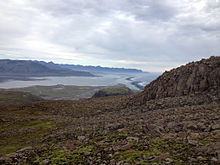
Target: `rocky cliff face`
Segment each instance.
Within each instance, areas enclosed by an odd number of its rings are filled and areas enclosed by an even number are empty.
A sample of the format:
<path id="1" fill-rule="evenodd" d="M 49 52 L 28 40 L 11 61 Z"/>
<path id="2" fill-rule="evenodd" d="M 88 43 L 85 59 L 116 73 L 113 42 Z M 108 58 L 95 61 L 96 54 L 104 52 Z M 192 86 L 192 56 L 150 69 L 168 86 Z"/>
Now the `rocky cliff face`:
<path id="1" fill-rule="evenodd" d="M 136 97 L 136 102 L 145 102 L 152 99 L 158 99 L 168 97 L 174 97 L 188 95 L 192 95 L 190 96 L 201 94 L 208 93 L 215 96 L 220 96 L 220 57 L 215 57 L 213 56 L 208 59 L 204 59 L 200 61 L 196 62 L 192 62 L 186 65 L 170 70 L 172 71 L 167 71 L 155 80 L 145 87 L 144 91 Z"/>

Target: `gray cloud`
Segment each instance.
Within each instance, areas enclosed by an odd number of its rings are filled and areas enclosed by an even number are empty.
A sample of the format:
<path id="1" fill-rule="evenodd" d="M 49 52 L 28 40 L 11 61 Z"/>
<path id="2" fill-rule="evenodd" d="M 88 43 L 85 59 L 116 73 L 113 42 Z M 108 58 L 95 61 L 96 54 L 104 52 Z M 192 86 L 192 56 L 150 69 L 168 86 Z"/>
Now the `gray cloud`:
<path id="1" fill-rule="evenodd" d="M 153 71 L 162 71 L 193 60 L 198 60 L 202 58 L 220 54 L 220 4 L 219 0 L 204 0 L 186 1 L 178 0 L 174 1 L 168 0 L 109 0 L 85 0 L 81 1 L 75 0 L 37 0 L 33 1 L 29 0 L 9 0 L 0 2 L 1 11 L 0 12 L 0 58 L 7 58 L 28 59 L 52 60 L 56 62 L 61 62 L 120 67 L 135 67 Z"/>

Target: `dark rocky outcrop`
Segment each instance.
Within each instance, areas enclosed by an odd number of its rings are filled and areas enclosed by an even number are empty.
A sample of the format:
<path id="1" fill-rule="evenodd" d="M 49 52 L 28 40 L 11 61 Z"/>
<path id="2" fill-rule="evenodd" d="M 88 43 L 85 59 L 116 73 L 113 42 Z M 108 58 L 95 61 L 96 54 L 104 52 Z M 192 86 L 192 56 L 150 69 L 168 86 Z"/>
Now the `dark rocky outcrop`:
<path id="1" fill-rule="evenodd" d="M 113 96 L 126 95 L 133 94 L 133 91 L 127 87 L 123 86 L 119 87 L 107 88 L 97 91 L 92 97 L 93 98 L 97 98 L 102 97 Z"/>
<path id="2" fill-rule="evenodd" d="M 203 93 L 212 95 L 213 96 L 220 96 L 220 57 L 215 57 L 213 56 L 208 59 L 203 59 L 197 62 L 192 62 L 186 65 L 165 72 L 155 80 L 145 87 L 144 91 L 135 97 L 135 102 L 141 102 L 143 103 L 149 100 L 162 98 L 169 97 L 174 97 L 188 95 L 198 95 Z"/>

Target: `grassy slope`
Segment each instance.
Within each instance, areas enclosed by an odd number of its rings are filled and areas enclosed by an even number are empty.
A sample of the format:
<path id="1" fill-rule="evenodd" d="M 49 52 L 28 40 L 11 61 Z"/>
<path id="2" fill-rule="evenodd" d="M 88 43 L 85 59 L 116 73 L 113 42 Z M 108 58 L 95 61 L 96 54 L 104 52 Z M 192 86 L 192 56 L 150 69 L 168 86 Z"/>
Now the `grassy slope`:
<path id="1" fill-rule="evenodd" d="M 40 101 L 43 99 L 39 97 L 26 92 L 22 92 L 8 91 L 0 91 L 0 106 L 8 105 L 21 104 L 25 104 L 30 103 L 36 101 Z"/>
<path id="2" fill-rule="evenodd" d="M 132 90 L 125 86 L 114 86 L 116 87 L 111 87 L 102 89 L 96 92 L 93 96 L 95 98 L 100 97 L 111 96 L 124 95 L 128 95 L 134 93 Z"/>

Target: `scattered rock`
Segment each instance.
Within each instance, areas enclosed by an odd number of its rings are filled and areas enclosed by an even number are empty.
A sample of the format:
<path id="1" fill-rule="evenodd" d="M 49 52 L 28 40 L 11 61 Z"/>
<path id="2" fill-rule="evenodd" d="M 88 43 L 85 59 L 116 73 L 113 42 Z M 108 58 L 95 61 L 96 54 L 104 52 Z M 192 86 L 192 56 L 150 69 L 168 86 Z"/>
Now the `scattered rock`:
<path id="1" fill-rule="evenodd" d="M 117 162 L 113 159 L 111 160 L 110 161 L 110 165 L 115 165 L 116 163 Z"/>
<path id="2" fill-rule="evenodd" d="M 40 165 L 47 165 L 51 162 L 50 161 L 49 159 L 47 159 L 43 160 L 41 163 L 40 161 Z"/>
<path id="3" fill-rule="evenodd" d="M 20 149 L 15 152 L 19 153 L 17 152 L 22 152 L 29 151 L 33 149 L 33 147 L 29 146 L 27 147 L 25 147 Z"/>
<path id="4" fill-rule="evenodd" d="M 129 150 L 133 145 L 131 144 L 127 144 L 120 147 L 121 152 L 122 151 Z"/>
<path id="5" fill-rule="evenodd" d="M 81 141 L 85 140 L 86 137 L 84 136 L 78 136 L 77 139 Z"/>
<path id="6" fill-rule="evenodd" d="M 120 123 L 112 123 L 114 124 L 110 124 L 106 126 L 107 129 L 112 130 L 116 130 L 124 128 L 124 125 Z"/>
<path id="7" fill-rule="evenodd" d="M 196 158 L 200 161 L 206 161 L 207 159 L 201 156 L 200 156 Z"/>
<path id="8" fill-rule="evenodd" d="M 127 132 L 130 130 L 127 128 L 123 128 L 121 129 L 116 130 L 120 133 Z"/>
<path id="9" fill-rule="evenodd" d="M 188 143 L 192 145 L 196 145 L 195 146 L 200 144 L 200 143 L 194 140 L 188 140 Z"/>
<path id="10" fill-rule="evenodd" d="M 170 158 L 170 154 L 169 153 L 165 153 L 159 156 L 157 156 L 152 160 L 157 161 L 166 160 Z"/>
<path id="11" fill-rule="evenodd" d="M 170 164 L 174 161 L 170 158 L 166 158 L 165 161 L 166 159 L 166 164 Z"/>
<path id="12" fill-rule="evenodd" d="M 218 162 L 218 159 L 214 157 L 212 157 L 211 160 L 213 162 Z"/>
<path id="13" fill-rule="evenodd" d="M 126 139 L 131 142 L 132 141 L 138 142 L 139 138 L 137 137 L 127 137 Z"/>
<path id="14" fill-rule="evenodd" d="M 144 155 L 143 158 L 145 160 L 151 160 L 155 158 L 155 156 L 148 156 Z"/>
<path id="15" fill-rule="evenodd" d="M 124 165 L 124 161 L 121 161 L 117 162 L 117 164 L 115 165 Z"/>
<path id="16" fill-rule="evenodd" d="M 213 130 L 220 129 L 220 124 L 219 123 L 217 124 L 212 125 L 212 127 L 211 127 Z"/>

